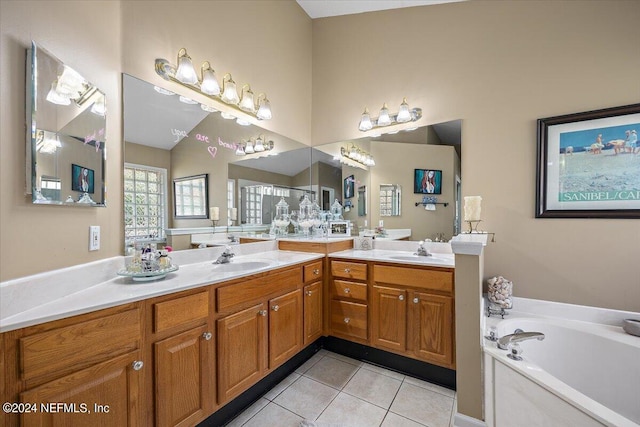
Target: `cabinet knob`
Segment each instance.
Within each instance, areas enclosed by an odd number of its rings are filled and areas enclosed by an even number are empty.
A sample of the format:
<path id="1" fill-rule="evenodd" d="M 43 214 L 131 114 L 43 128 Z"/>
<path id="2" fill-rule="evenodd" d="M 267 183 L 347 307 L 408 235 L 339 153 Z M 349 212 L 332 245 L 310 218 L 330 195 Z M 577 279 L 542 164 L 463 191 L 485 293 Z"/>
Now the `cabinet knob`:
<path id="1" fill-rule="evenodd" d="M 306 291 L 306 295 L 308 296 L 312 296 L 312 291 L 308 290 L 310 291 Z"/>
<path id="2" fill-rule="evenodd" d="M 344 288 L 344 292 L 345 294 L 349 294 L 350 292 L 350 288 Z"/>
<path id="3" fill-rule="evenodd" d="M 137 371 L 141 370 L 144 365 L 143 361 L 134 361 L 132 364 L 132 366 L 133 370 Z"/>
<path id="4" fill-rule="evenodd" d="M 402 301 L 404 300 L 404 296 L 403 295 L 399 295 L 398 298 L 401 302 Z"/>
<path id="5" fill-rule="evenodd" d="M 267 310 L 260 310 L 259 313 L 259 315 L 263 316 L 267 316 Z"/>
<path id="6" fill-rule="evenodd" d="M 351 271 L 351 269 L 349 268 L 345 268 L 344 271 L 346 273 L 350 273 Z"/>
<path id="7" fill-rule="evenodd" d="M 206 333 L 202 333 L 204 334 L 202 335 L 204 339 L 208 341 L 209 339 L 210 341 L 212 337 L 212 333 L 208 332 L 204 332 Z"/>
<path id="8" fill-rule="evenodd" d="M 416 297 L 414 298 L 413 299 L 413 303 L 416 303 L 416 305 L 419 301 L 420 300 Z"/>
<path id="9" fill-rule="evenodd" d="M 315 275 L 319 275 L 319 269 L 314 269 L 313 272 Z"/>
<path id="10" fill-rule="evenodd" d="M 279 306 L 277 305 L 275 305 L 271 307 L 273 311 L 277 311 L 276 312 L 279 310 Z"/>
<path id="11" fill-rule="evenodd" d="M 347 325 L 350 321 L 350 318 L 346 317 L 348 318 L 344 318 L 344 321 Z"/>

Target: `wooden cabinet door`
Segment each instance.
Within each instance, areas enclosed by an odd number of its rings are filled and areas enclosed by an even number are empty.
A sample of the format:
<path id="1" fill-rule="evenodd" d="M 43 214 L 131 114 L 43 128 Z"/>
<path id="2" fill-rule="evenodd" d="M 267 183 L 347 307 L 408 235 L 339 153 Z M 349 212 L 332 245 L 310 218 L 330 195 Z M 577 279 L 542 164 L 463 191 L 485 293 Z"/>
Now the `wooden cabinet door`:
<path id="1" fill-rule="evenodd" d="M 134 369 L 134 362 L 140 361 L 140 352 L 134 351 L 78 371 L 21 393 L 20 398 L 22 402 L 38 404 L 38 412 L 21 415 L 21 425 L 26 427 L 35 426 L 74 426 L 119 427 L 140 425 L 140 407 L 139 396 L 142 372 Z M 45 411 L 39 404 L 51 403 Z M 139 364 L 135 367 L 141 369 L 149 369 Z"/>
<path id="2" fill-rule="evenodd" d="M 302 299 L 300 289 L 275 298 L 269 301 L 269 368 L 272 369 L 280 365 L 298 352 L 302 346 Z"/>
<path id="3" fill-rule="evenodd" d="M 263 303 L 217 320 L 218 402 L 222 404 L 235 397 L 261 379 L 266 368 L 267 322 L 267 314 L 266 305 Z"/>
<path id="4" fill-rule="evenodd" d="M 407 291 L 396 288 L 377 286 L 373 286 L 372 299 L 372 318 L 371 322 L 372 328 L 372 345 L 379 348 L 384 348 L 402 352 L 406 351 L 407 295 Z"/>
<path id="5" fill-rule="evenodd" d="M 203 325 L 163 340 L 155 344 L 155 395 L 156 425 L 160 427 L 169 426 L 192 426 L 203 420 L 212 409 L 214 398 L 212 360 L 213 334 L 209 331 L 207 326 Z"/>
<path id="6" fill-rule="evenodd" d="M 303 323 L 304 331 L 303 345 L 305 346 L 313 342 L 321 336 L 323 331 L 323 308 L 322 285 L 322 281 L 310 284 L 304 287 L 303 292 L 303 303 L 304 319 Z"/>
<path id="7" fill-rule="evenodd" d="M 454 368 L 453 351 L 453 298 L 416 291 L 410 293 L 410 311 L 409 324 L 410 328 L 409 335 L 410 345 L 414 355 L 420 359 L 442 366 L 450 368 Z"/>

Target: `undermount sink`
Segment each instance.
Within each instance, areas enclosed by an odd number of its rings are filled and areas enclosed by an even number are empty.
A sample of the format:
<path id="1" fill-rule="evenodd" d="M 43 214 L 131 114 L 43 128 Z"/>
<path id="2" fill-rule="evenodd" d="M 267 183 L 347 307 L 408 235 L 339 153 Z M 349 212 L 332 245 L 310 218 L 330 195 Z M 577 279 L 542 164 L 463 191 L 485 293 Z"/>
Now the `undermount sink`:
<path id="1" fill-rule="evenodd" d="M 268 267 L 272 264 L 270 262 L 262 261 L 248 261 L 233 260 L 228 263 L 222 264 L 214 264 L 211 271 L 218 272 L 242 272 L 256 270 Z"/>
<path id="2" fill-rule="evenodd" d="M 445 262 L 449 261 L 448 259 L 435 256 L 429 256 L 407 255 L 392 255 L 388 257 L 393 260 L 403 261 L 420 262 Z"/>

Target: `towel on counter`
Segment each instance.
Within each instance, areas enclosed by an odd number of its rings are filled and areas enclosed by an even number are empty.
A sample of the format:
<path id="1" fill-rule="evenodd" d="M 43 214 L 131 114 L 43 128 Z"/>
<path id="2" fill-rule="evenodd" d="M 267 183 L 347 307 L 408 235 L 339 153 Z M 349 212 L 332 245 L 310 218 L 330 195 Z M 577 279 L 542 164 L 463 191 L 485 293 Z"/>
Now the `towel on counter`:
<path id="1" fill-rule="evenodd" d="M 434 211 L 436 210 L 436 208 L 435 204 L 425 204 L 425 210 Z"/>
<path id="2" fill-rule="evenodd" d="M 348 427 L 343 424 L 334 423 L 330 423 L 318 421 L 303 420 L 300 424 L 300 427 Z"/>

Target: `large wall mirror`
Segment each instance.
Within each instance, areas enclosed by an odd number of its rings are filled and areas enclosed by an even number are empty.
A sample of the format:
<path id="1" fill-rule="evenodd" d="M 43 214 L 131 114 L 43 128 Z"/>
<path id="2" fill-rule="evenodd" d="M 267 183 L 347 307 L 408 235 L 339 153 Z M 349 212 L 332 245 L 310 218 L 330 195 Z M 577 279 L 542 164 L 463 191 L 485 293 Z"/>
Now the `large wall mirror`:
<path id="1" fill-rule="evenodd" d="M 106 103 L 105 94 L 76 71 L 33 42 L 27 53 L 27 92 L 26 96 L 27 134 L 27 193 L 32 195 L 32 203 L 42 205 L 91 206 L 105 206 L 105 167 Z"/>
<path id="2" fill-rule="evenodd" d="M 276 204 L 284 198 L 290 212 L 299 210 L 305 195 L 312 201 L 316 201 L 323 211 L 329 211 L 337 199 L 344 208 L 343 216 L 354 224 L 352 235 L 374 229 L 381 218 L 380 191 L 381 185 L 390 183 L 405 190 L 395 215 L 383 218 L 386 229 L 410 229 L 410 240 L 419 240 L 441 234 L 449 237 L 454 234 L 456 178 L 460 178 L 460 121 L 434 126 L 427 126 L 408 132 L 334 143 L 311 147 L 253 125 L 243 126 L 222 117 L 219 113 L 205 110 L 197 103 L 129 75 L 123 75 L 125 156 L 125 240 L 164 239 L 158 229 L 169 229 L 177 235 L 183 232 L 187 237 L 187 249 L 190 237 L 196 233 L 212 232 L 215 219 L 218 231 L 268 233 L 276 213 Z M 195 219 L 176 218 L 168 207 L 173 206 L 174 193 L 167 184 L 175 179 L 207 173 L 208 177 L 209 214 L 207 218 Z M 439 204 L 434 212 L 414 205 L 423 196 L 410 194 L 414 170 L 419 168 L 443 170 L 443 191 L 438 200 L 449 203 L 448 207 Z M 348 158 L 348 151 L 354 147 L 373 157 L 377 165 L 373 166 Z M 355 192 L 350 198 L 345 197 L 343 186 L 346 178 L 352 176 Z M 144 205 L 165 199 L 164 207 Z M 156 180 L 162 181 L 165 185 L 155 185 Z M 360 188 L 363 202 L 359 204 Z M 210 217 L 215 210 L 216 218 Z"/>

